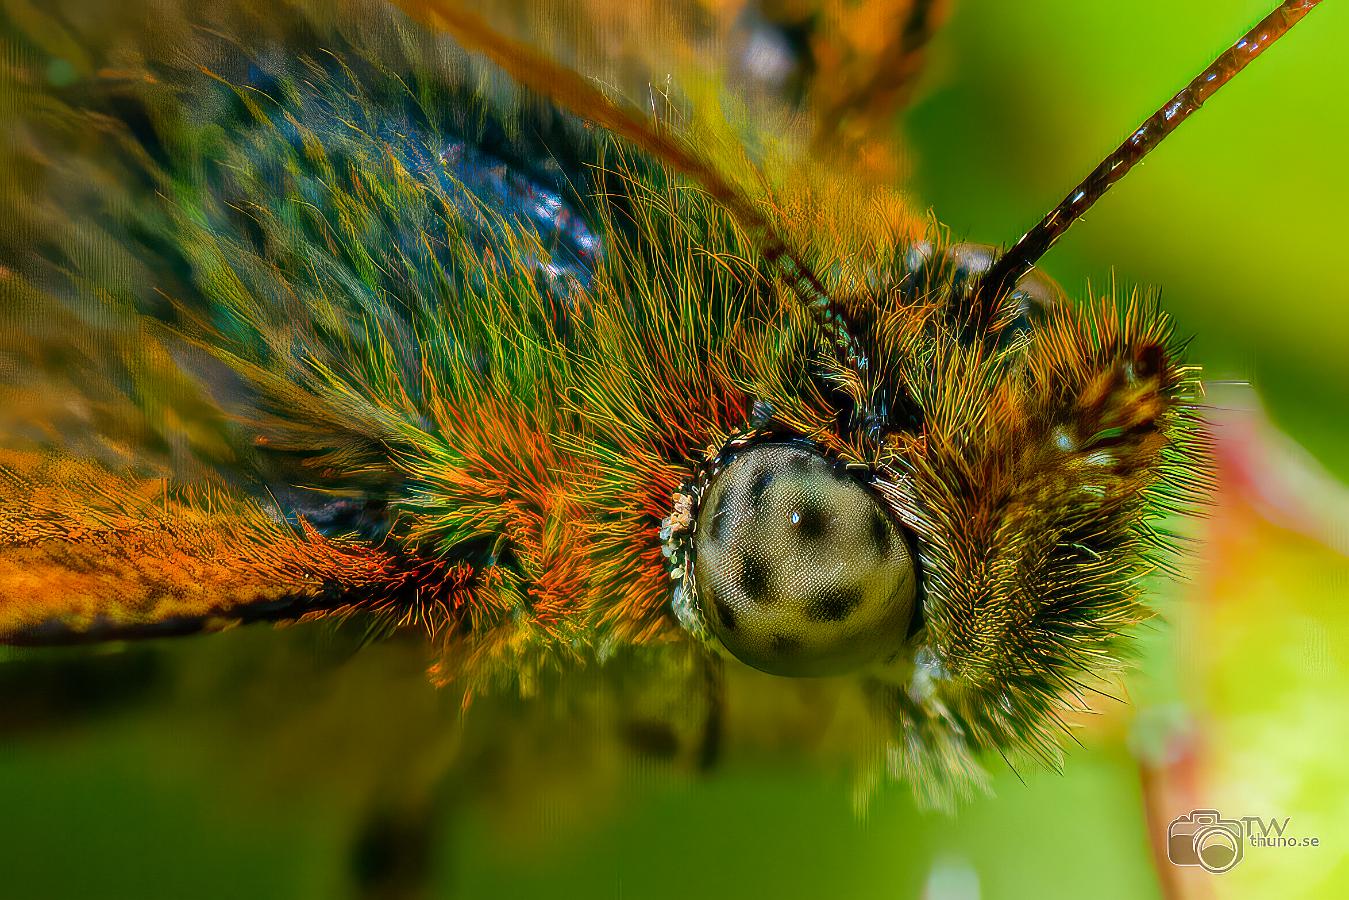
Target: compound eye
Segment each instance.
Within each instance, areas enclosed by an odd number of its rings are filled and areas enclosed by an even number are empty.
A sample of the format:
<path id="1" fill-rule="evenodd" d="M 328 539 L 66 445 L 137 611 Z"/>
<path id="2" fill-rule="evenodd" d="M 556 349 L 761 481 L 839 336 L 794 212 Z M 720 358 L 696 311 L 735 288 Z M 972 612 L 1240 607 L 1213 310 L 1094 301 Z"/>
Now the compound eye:
<path id="1" fill-rule="evenodd" d="M 793 444 L 767 444 L 740 453 L 712 480 L 700 504 L 694 539 L 694 574 L 699 600 L 708 626 L 730 652 L 749 665 L 774 675 L 817 676 L 845 673 L 890 657 L 903 645 L 916 604 L 916 572 L 907 541 L 889 514 L 867 489 L 816 452 Z"/>

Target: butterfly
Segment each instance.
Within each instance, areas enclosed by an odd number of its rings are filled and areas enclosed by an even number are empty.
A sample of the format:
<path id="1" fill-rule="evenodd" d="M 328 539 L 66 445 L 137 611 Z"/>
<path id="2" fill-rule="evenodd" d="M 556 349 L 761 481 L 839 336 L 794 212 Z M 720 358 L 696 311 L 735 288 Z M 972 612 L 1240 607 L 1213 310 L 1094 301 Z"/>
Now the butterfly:
<path id="1" fill-rule="evenodd" d="M 885 135 L 945 5 L 897 0 L 804 16 L 773 4 L 692 4 L 623 11 L 598 2 L 573 16 L 554 6 L 406 0 L 399 9 L 355 3 L 360 19 L 306 6 L 276 18 L 251 8 L 161 21 L 147 39 L 112 11 L 87 21 L 10 14 L 16 52 L 5 206 L 16 236 L 3 247 L 8 367 L 0 492 L 0 640 L 22 645 L 192 634 L 252 622 L 360 618 L 372 635 L 417 628 L 434 652 L 431 680 L 473 696 L 529 693 L 577 668 L 638 655 L 674 684 L 716 685 L 750 668 L 781 678 L 829 678 L 871 726 L 861 753 L 938 805 L 981 785 L 985 756 L 1057 764 L 1064 713 L 1087 707 L 1096 683 L 1119 668 L 1135 628 L 1150 615 L 1143 580 L 1176 564 L 1164 517 L 1202 504 L 1208 481 L 1198 373 L 1160 306 L 1138 294 L 1071 299 L 1034 265 L 1072 223 L 1203 102 L 1317 4 L 1285 1 L 1152 116 L 1039 223 L 1006 249 L 954 242 L 893 188 L 900 166 Z"/>

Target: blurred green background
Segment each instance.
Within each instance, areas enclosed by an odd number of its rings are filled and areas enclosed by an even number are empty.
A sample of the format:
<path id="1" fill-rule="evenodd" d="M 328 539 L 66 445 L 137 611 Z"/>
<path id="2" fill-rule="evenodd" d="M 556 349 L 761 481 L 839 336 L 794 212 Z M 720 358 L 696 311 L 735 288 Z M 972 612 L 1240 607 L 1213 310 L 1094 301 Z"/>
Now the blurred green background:
<path id="1" fill-rule="evenodd" d="M 312 625 L 103 652 L 0 656 L 0 898 L 327 898 L 347 895 L 353 838 L 371 797 L 438 825 L 427 853 L 437 896 L 634 898 L 737 897 L 941 898 L 1205 896 L 1345 896 L 1349 891 L 1349 778 L 1339 760 L 1349 741 L 1342 708 L 1349 693 L 1349 567 L 1319 518 L 1269 521 L 1267 500 L 1297 482 L 1332 504 L 1339 488 L 1281 444 L 1238 447 L 1256 474 L 1225 485 L 1183 584 L 1157 588 L 1167 618 L 1148 633 L 1141 665 L 1124 688 L 1130 703 L 1110 703 L 1082 732 L 1063 773 L 998 771 L 994 797 L 973 802 L 954 817 L 917 812 L 904 787 L 881 788 L 862 817 L 854 813 L 847 776 L 781 759 L 737 759 L 698 778 L 635 762 L 622 765 L 617 790 L 590 796 L 588 782 L 506 790 L 451 784 L 462 796 L 407 811 L 394 785 L 437 753 L 458 710 L 424 683 L 421 656 L 394 644 L 352 655 L 352 643 Z M 1250 69 L 1099 204 L 1043 263 L 1072 292 L 1110 282 L 1164 287 L 1164 299 L 1213 379 L 1251 380 L 1275 424 L 1341 479 L 1349 476 L 1344 409 L 1349 408 L 1349 272 L 1340 259 L 1349 234 L 1348 4 L 1330 2 Z M 1271 0 L 1136 0 L 1128 6 L 1072 0 L 963 0 L 933 50 L 924 92 L 907 120 L 915 189 L 957 236 L 1002 243 L 1014 239 L 1189 76 L 1268 10 Z M 1186 781 L 1191 791 L 1148 788 L 1164 824 L 1191 796 L 1228 814 L 1291 817 L 1290 833 L 1320 836 L 1320 848 L 1255 851 L 1229 875 L 1181 879 L 1153 862 L 1140 761 Z M 24 705 L 25 679 L 61 681 L 74 703 L 106 711 L 69 722 Z M 1178 734 L 1195 764 L 1170 754 Z"/>
<path id="2" fill-rule="evenodd" d="M 1165 142 L 1094 208 L 1043 261 L 1071 294 L 1090 282 L 1157 287 L 1212 378 L 1251 380 L 1268 401 L 1273 418 L 1342 478 L 1349 476 L 1341 411 L 1349 407 L 1349 269 L 1340 264 L 1349 221 L 1349 116 L 1344 48 L 1349 46 L 1349 9 L 1326 2 Z M 910 116 L 918 190 L 954 234 L 994 243 L 1010 243 L 1052 206 L 1136 125 L 1274 5 L 1269 0 L 1137 1 L 1126 5 L 1049 0 L 1008 3 L 961 1 L 933 59 L 932 90 Z"/>

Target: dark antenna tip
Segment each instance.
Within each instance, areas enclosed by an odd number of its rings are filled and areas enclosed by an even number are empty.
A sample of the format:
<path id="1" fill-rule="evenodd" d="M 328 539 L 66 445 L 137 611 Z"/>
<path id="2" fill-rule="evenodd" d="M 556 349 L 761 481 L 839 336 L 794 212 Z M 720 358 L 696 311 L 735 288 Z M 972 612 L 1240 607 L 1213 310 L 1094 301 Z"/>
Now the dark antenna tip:
<path id="1" fill-rule="evenodd" d="M 1002 297 L 1030 270 L 1068 228 L 1133 167 L 1233 77 L 1300 21 L 1321 0 L 1285 0 L 1143 123 L 1052 210 L 994 262 L 974 288 L 971 325 L 980 334 L 999 328 L 997 309 Z"/>

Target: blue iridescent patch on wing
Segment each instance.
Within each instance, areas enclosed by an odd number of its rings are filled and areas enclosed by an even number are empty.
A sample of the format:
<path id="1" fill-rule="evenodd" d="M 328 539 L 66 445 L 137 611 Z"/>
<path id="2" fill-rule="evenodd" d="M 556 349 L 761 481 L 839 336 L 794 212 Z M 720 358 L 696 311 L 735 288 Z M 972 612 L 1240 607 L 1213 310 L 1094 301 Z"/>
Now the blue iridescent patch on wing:
<path id="1" fill-rule="evenodd" d="M 584 220 L 560 194 L 522 171 L 460 139 L 447 140 L 434 161 L 416 158 L 403 160 L 405 165 L 425 173 L 435 170 L 447 192 L 453 194 L 456 188 L 473 194 L 475 198 L 508 218 L 531 226 L 550 256 L 536 262 L 540 272 L 550 284 L 556 285 L 572 277 L 584 287 L 589 285 L 600 242 Z M 489 221 L 468 202 L 462 202 L 460 211 L 465 217 L 478 221 L 483 229 L 491 228 Z M 410 150 L 421 151 L 420 145 L 408 144 Z"/>
<path id="2" fill-rule="evenodd" d="M 507 237 L 501 223 L 533 233 L 544 253 L 533 263 L 542 282 L 563 297 L 575 286 L 588 288 L 602 244 L 581 210 L 587 161 L 559 161 L 547 136 L 536 133 L 528 111 L 517 110 L 509 123 L 482 118 L 483 102 L 464 94 L 434 121 L 406 92 L 375 99 L 365 93 L 371 85 L 343 83 L 351 74 L 333 72 L 329 78 L 299 78 L 277 75 L 252 66 L 247 87 L 268 99 L 289 98 L 288 115 L 273 121 L 290 143 L 298 159 L 304 152 L 300 127 L 318 140 L 325 152 L 336 159 L 359 164 L 374 140 L 380 142 L 407 172 L 444 192 L 467 227 L 461 236 L 484 248 L 498 244 Z M 326 201 L 324 187 L 316 172 L 309 201 L 323 207 Z M 401 237 L 410 242 L 420 241 L 421 235 L 411 227 Z M 456 105 L 475 114 L 458 122 Z M 576 141 L 566 141 L 566 149 L 574 154 Z"/>

